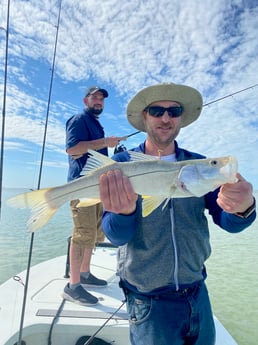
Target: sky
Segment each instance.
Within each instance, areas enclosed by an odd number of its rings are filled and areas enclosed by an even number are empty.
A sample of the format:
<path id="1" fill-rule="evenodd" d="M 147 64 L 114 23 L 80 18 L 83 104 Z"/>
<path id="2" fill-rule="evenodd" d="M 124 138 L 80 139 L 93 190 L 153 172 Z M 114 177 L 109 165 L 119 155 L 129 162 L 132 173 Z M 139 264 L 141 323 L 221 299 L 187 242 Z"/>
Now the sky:
<path id="1" fill-rule="evenodd" d="M 137 131 L 126 120 L 126 107 L 129 100 L 142 88 L 159 83 L 170 82 L 192 86 L 202 94 L 205 105 L 198 120 L 181 131 L 177 139 L 180 146 L 210 157 L 233 155 L 238 159 L 240 173 L 258 189 L 258 25 L 258 2 L 254 0 L 128 0 L 65 0 L 61 1 L 51 0 L 10 0 L 6 96 L 6 108 L 3 117 L 3 105 L 7 24 L 7 10 L 8 0 L 2 0 L 0 4 L 0 91 L 1 129 L 4 122 L 3 187 L 42 188 L 66 183 L 68 166 L 65 148 L 65 123 L 73 115 L 84 110 L 83 97 L 88 86 L 97 85 L 107 89 L 109 93 L 100 120 L 105 129 L 106 136 L 112 135 L 123 136 Z M 124 144 L 128 150 L 145 140 L 145 133 L 140 133 L 129 138 Z M 46 118 L 48 118 L 42 173 L 39 172 Z M 52 70 L 60 4 L 61 9 L 54 68 Z M 50 87 L 52 71 L 53 75 L 51 94 Z"/>

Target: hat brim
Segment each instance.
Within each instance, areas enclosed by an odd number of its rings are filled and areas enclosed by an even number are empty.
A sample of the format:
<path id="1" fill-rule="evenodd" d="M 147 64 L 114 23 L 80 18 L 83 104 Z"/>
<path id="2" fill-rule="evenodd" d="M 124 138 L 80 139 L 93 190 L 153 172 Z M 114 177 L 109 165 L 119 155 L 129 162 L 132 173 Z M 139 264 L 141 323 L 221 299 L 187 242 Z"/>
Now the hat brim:
<path id="1" fill-rule="evenodd" d="M 108 97 L 108 93 L 107 90 L 101 88 L 98 90 L 95 91 L 97 92 L 98 91 L 102 93 L 104 98 L 107 98 Z"/>
<path id="2" fill-rule="evenodd" d="M 174 101 L 180 103 L 183 107 L 183 112 L 182 116 L 181 127 L 184 127 L 195 121 L 199 116 L 201 112 L 203 102 L 201 94 L 195 89 L 191 87 L 183 85 L 179 85 L 171 83 L 166 84 L 160 84 L 148 87 L 142 90 L 136 94 L 128 104 L 127 109 L 127 118 L 131 125 L 137 129 L 145 132 L 145 126 L 143 120 L 143 111 L 146 107 L 155 102 L 160 101 Z"/>

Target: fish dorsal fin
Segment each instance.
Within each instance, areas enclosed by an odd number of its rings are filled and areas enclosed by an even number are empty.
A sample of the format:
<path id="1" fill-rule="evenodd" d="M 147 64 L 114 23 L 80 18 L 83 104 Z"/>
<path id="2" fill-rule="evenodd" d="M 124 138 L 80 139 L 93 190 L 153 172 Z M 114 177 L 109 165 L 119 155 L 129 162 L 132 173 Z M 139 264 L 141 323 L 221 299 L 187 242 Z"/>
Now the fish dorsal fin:
<path id="1" fill-rule="evenodd" d="M 142 216 L 145 217 L 152 213 L 166 198 L 163 196 L 142 196 L 143 199 L 142 204 Z"/>
<path id="2" fill-rule="evenodd" d="M 154 156 L 148 155 L 141 152 L 133 151 L 128 151 L 128 153 L 130 157 L 131 161 L 152 161 L 157 160 Z"/>
<path id="3" fill-rule="evenodd" d="M 98 168 L 105 166 L 111 165 L 115 163 L 115 161 L 110 158 L 109 157 L 90 149 L 88 150 L 89 156 L 85 165 L 81 172 L 81 175 L 85 175 L 91 171 Z"/>

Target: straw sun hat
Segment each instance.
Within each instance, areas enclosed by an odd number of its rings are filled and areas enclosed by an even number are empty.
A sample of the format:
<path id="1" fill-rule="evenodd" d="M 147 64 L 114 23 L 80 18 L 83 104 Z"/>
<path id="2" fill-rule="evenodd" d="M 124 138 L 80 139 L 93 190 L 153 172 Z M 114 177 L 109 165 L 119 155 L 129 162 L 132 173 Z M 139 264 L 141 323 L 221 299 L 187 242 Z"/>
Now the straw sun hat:
<path id="1" fill-rule="evenodd" d="M 138 92 L 132 99 L 129 103 L 127 107 L 127 118 L 131 125 L 137 129 L 141 131 L 145 131 L 145 127 L 143 119 L 143 110 L 148 106 L 154 102 L 161 101 L 174 101 L 179 103 L 183 108 L 181 127 L 184 127 L 195 121 L 199 116 L 201 112 L 203 103 L 201 94 L 195 89 L 191 87 L 183 85 L 179 85 L 171 83 L 164 83 L 147 87 Z"/>

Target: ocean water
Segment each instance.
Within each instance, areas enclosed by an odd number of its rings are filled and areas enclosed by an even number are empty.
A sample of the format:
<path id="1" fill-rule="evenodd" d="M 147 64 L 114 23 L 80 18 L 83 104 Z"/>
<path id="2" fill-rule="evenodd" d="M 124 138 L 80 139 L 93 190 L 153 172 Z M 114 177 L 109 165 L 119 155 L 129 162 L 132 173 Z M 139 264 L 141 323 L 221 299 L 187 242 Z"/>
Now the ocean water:
<path id="1" fill-rule="evenodd" d="M 258 338 L 258 225 L 258 219 L 251 227 L 239 234 L 230 234 L 221 230 L 210 222 L 212 253 L 206 264 L 208 273 L 207 283 L 214 313 L 240 345 L 257 345 Z M 3 190 L 0 226 L 0 283 L 13 276 L 26 268 L 31 240 L 31 234 L 26 231 L 26 221 L 29 214 L 27 210 L 12 209 L 6 205 L 5 200 L 11 196 L 20 193 L 25 190 L 7 190 Z M 33 244 L 32 265 L 53 257 L 66 254 L 67 250 L 67 240 L 71 233 L 72 221 L 68 204 L 62 207 L 44 228 L 35 233 Z M 258 200 L 258 192 L 254 193 Z"/>

